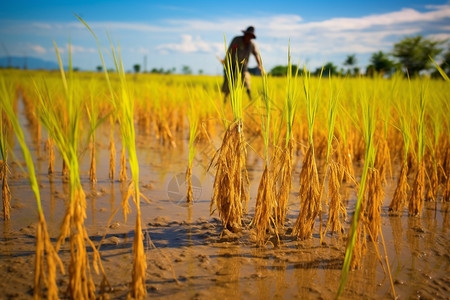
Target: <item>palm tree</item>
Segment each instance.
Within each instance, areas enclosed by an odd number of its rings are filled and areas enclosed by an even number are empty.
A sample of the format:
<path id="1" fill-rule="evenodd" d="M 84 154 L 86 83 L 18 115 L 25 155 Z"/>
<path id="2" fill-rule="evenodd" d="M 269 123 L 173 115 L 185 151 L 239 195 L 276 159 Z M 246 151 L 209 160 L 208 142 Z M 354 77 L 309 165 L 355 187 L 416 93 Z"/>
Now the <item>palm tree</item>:
<path id="1" fill-rule="evenodd" d="M 358 75 L 357 74 L 355 74 L 359 72 L 359 68 L 355 67 L 352 66 L 355 66 L 357 63 L 356 54 L 351 54 L 350 56 L 349 54 L 344 62 L 344 65 L 349 67 L 348 68 L 347 74 L 352 75 L 352 68 L 354 72 L 353 76 L 354 75 Z"/>

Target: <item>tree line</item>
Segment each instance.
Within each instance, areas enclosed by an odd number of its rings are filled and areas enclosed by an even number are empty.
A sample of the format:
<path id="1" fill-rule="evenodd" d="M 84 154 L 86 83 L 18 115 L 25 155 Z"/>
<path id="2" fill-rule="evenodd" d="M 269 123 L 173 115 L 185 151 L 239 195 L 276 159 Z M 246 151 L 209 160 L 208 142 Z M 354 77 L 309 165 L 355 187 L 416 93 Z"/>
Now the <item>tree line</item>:
<path id="1" fill-rule="evenodd" d="M 365 74 L 372 77 L 375 74 L 390 75 L 398 70 L 402 70 L 406 72 L 411 76 L 417 76 L 423 71 L 435 70 L 431 72 L 431 76 L 439 76 L 438 71 L 436 71 L 430 58 L 435 59 L 444 52 L 443 45 L 448 41 L 434 41 L 424 38 L 420 35 L 413 37 L 406 37 L 394 44 L 391 54 L 380 51 L 373 53 L 370 59 L 370 64 L 366 67 Z M 333 76 L 342 75 L 356 76 L 360 74 L 361 70 L 357 65 L 357 59 L 355 53 L 347 56 L 343 64 L 346 68 L 339 69 L 334 63 L 328 62 L 322 67 L 312 72 L 314 75 L 318 75 L 322 72 L 322 76 L 328 76 L 329 74 Z M 440 65 L 441 69 L 450 76 L 450 47 L 443 55 Z M 271 69 L 270 74 L 273 76 L 285 76 L 288 70 L 287 66 L 278 65 Z M 291 71 L 294 72 L 298 69 L 294 64 Z"/>

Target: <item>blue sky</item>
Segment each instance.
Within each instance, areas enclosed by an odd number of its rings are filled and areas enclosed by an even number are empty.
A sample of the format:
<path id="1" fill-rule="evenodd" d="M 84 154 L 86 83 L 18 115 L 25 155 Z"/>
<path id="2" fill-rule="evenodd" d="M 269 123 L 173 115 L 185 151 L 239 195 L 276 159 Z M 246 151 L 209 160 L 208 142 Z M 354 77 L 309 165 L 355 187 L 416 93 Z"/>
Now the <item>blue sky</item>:
<path id="1" fill-rule="evenodd" d="M 200 69 L 209 74 L 223 74 L 217 56 L 223 57 L 225 51 L 224 34 L 228 42 L 251 24 L 255 27 L 256 41 L 266 69 L 287 64 L 287 48 L 290 40 L 293 61 L 299 61 L 314 69 L 329 61 L 341 67 L 347 55 L 355 54 L 360 68 L 365 68 L 372 53 L 381 50 L 387 52 L 392 51 L 392 45 L 404 37 L 420 34 L 428 38 L 437 40 L 450 39 L 450 1 L 297 1 L 152 1 L 43 1 L 1 0 L 0 8 L 0 56 L 6 56 L 6 51 L 13 56 L 29 56 L 56 61 L 56 56 L 53 45 L 54 39 L 62 53 L 63 59 L 67 61 L 69 37 L 72 45 L 73 65 L 85 70 L 94 70 L 100 62 L 94 38 L 73 13 L 80 15 L 91 27 L 100 39 L 108 65 L 112 66 L 110 57 L 107 53 L 109 44 L 106 32 L 111 36 L 115 44 L 120 43 L 123 61 L 126 69 L 131 69 L 136 62 L 144 67 L 144 57 L 148 57 L 146 69 L 175 67 L 179 72 L 183 65 L 189 65 L 195 74 Z M 252 58 L 249 66 L 257 65 Z"/>

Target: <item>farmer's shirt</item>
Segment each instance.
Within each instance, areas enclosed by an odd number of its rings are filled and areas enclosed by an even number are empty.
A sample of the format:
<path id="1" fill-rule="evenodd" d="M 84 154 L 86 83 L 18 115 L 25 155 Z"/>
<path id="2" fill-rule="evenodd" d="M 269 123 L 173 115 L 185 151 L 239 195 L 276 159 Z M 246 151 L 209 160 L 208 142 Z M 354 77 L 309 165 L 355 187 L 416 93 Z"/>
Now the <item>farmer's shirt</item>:
<path id="1" fill-rule="evenodd" d="M 235 66 L 236 64 L 236 52 L 237 54 L 237 58 L 239 63 L 239 67 L 242 67 L 242 72 L 248 72 L 247 67 L 249 59 L 250 53 L 252 53 L 256 56 L 258 55 L 256 46 L 251 39 L 247 46 L 244 43 L 243 36 L 236 36 L 232 41 L 227 51 L 231 56 L 232 65 Z"/>

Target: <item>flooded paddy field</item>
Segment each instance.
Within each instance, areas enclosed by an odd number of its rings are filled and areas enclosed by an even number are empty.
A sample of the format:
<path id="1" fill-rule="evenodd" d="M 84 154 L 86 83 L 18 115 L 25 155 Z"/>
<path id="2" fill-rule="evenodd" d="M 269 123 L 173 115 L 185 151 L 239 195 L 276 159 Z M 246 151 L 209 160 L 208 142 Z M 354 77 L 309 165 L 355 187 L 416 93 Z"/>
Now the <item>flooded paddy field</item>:
<path id="1" fill-rule="evenodd" d="M 318 219 L 311 239 L 301 241 L 292 235 L 292 229 L 299 212 L 298 188 L 302 157 L 301 153 L 295 153 L 292 190 L 289 199 L 285 230 L 279 233 L 279 241 L 272 235 L 264 247 L 256 247 L 254 230 L 250 225 L 254 212 L 256 193 L 263 166 L 259 157 L 250 150 L 248 154 L 247 166 L 250 180 L 250 200 L 241 231 L 234 232 L 224 229 L 217 212 L 210 215 L 210 203 L 215 172 L 208 170 L 211 156 L 205 155 L 220 144 L 220 137 L 211 143 L 199 145 L 193 168 L 194 202 L 190 205 L 185 203 L 186 187 L 184 179 L 188 149 L 187 141 L 182 138 L 175 149 L 162 145 L 153 137 L 138 131 L 136 142 L 139 161 L 141 193 L 150 201 L 141 198 L 142 226 L 147 264 L 145 283 L 149 298 L 170 299 L 246 298 L 251 299 L 329 299 L 335 297 L 339 286 L 346 246 L 345 236 L 326 234 L 321 245 Z M 399 216 L 390 216 L 388 209 L 398 179 L 394 176 L 386 181 L 384 199 L 381 209 L 381 226 L 396 294 L 398 298 L 448 299 L 450 295 L 450 246 L 448 203 L 426 201 L 420 218 L 409 216 L 405 207 Z M 115 213 L 127 191 L 128 182 L 108 179 L 109 158 L 108 141 L 109 129 L 104 125 L 98 130 L 97 151 L 97 184 L 89 181 L 89 155 L 84 155 L 80 161 L 80 176 L 87 203 L 85 225 L 90 238 L 99 250 L 106 275 L 111 287 L 105 289 L 103 296 L 110 299 L 123 299 L 127 295 L 132 269 L 135 209 L 125 220 L 121 210 Z M 15 159 L 10 165 L 9 184 L 12 196 L 10 221 L 0 220 L 0 294 L 3 299 L 27 299 L 33 296 L 36 227 L 38 219 L 35 199 L 30 187 L 19 148 L 14 145 Z M 56 154 L 55 174 L 47 175 L 48 160 L 45 139 L 33 142 L 33 130 L 26 121 L 22 120 L 36 163 L 36 171 L 51 241 L 56 242 L 69 198 L 68 182 L 61 173 L 61 158 Z M 389 277 L 380 263 L 374 243 L 368 242 L 361 269 L 351 271 L 342 297 L 358 299 L 393 298 Z M 348 232 L 357 197 L 357 190 L 354 183 L 344 183 L 340 191 L 349 215 L 344 223 L 345 232 Z M 68 276 L 57 273 L 58 294 L 63 297 L 68 285 Z M 70 259 L 69 240 L 58 251 L 63 263 L 66 267 Z M 101 276 L 94 274 L 94 281 L 100 296 Z M 380 239 L 376 244 L 383 262 L 385 254 Z M 393 163 L 393 174 L 398 174 L 400 167 L 398 163 Z M 324 210 L 323 220 L 329 218 Z M 88 256 L 93 254 L 87 246 Z"/>

